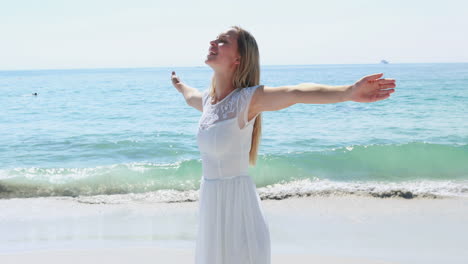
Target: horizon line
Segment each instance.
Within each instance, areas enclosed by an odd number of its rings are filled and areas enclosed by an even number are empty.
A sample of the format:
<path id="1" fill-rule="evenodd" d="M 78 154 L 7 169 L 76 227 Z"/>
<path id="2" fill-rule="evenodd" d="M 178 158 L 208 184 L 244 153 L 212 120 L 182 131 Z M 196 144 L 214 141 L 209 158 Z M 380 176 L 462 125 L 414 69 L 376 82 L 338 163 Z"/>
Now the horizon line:
<path id="1" fill-rule="evenodd" d="M 193 65 L 191 66 L 147 66 L 125 67 L 121 66 L 113 67 L 101 67 L 79 68 L 32 68 L 26 69 L 0 69 L 0 72 L 17 71 L 58 71 L 65 70 L 63 71 L 72 70 L 102 70 L 135 69 L 146 69 L 169 68 L 199 68 L 210 67 L 206 65 Z M 383 65 L 416 64 L 467 64 L 468 62 L 410 62 L 392 63 L 390 62 L 387 64 L 379 62 L 380 63 L 332 63 L 310 64 L 270 64 L 260 65 L 260 67 L 281 66 L 309 66 L 332 65 Z"/>

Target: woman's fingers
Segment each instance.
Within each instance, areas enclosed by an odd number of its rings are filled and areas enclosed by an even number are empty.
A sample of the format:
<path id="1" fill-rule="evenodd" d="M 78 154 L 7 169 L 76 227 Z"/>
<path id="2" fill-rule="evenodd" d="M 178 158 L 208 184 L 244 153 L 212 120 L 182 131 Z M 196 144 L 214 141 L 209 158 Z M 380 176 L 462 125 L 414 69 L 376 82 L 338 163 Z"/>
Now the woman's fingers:
<path id="1" fill-rule="evenodd" d="M 394 85 L 395 81 L 394 79 L 379 79 L 378 82 L 379 80 L 379 84 L 389 84 L 393 83 Z"/>
<path id="2" fill-rule="evenodd" d="M 379 74 L 375 74 L 369 75 L 364 77 L 364 80 L 369 81 L 376 81 L 374 80 L 378 79 L 383 76 L 383 73 L 377 73 Z"/>
<path id="3" fill-rule="evenodd" d="M 175 84 L 176 84 L 180 82 L 180 81 L 175 72 L 176 71 L 172 71 L 171 79 L 174 85 Z"/>
<path id="4" fill-rule="evenodd" d="M 385 90 L 379 91 L 371 95 L 370 100 L 373 101 L 377 101 L 385 99 L 391 96 L 389 95 L 395 91 L 392 89 L 388 89 L 390 90 Z"/>
<path id="5" fill-rule="evenodd" d="M 394 88 L 396 87 L 395 83 L 387 83 L 385 84 L 379 84 L 379 89 L 383 89 Z"/>
<path id="6" fill-rule="evenodd" d="M 394 89 L 390 89 L 388 90 L 383 90 L 378 92 L 377 94 L 379 95 L 383 95 L 390 94 L 394 92 Z"/>

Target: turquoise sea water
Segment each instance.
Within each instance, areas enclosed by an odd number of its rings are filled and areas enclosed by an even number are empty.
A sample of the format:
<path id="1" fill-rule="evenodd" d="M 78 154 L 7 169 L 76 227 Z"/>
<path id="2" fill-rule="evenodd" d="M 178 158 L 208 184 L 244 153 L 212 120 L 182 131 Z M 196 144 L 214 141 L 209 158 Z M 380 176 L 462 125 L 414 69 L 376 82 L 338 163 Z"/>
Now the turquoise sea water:
<path id="1" fill-rule="evenodd" d="M 0 198 L 51 196 L 74 196 L 105 195 L 99 198 L 110 202 L 114 194 L 130 194 L 162 201 L 195 200 L 202 170 L 196 139 L 197 123 L 201 113 L 186 105 L 183 97 L 170 84 L 170 72 L 175 69 L 183 81 L 201 90 L 207 90 L 212 72 L 208 67 L 185 68 L 97 69 L 21 71 L 0 71 Z M 250 170 L 262 198 L 281 199 L 285 197 L 303 195 L 365 194 L 378 197 L 401 196 L 408 198 L 419 196 L 468 196 L 468 64 L 377 64 L 361 65 L 262 66 L 262 85 L 275 86 L 311 82 L 335 85 L 352 84 L 364 75 L 383 72 L 385 77 L 397 79 L 397 90 L 389 99 L 375 103 L 365 104 L 351 102 L 323 105 L 312 105 L 299 104 L 283 110 L 263 113 L 263 133 L 258 164 Z"/>

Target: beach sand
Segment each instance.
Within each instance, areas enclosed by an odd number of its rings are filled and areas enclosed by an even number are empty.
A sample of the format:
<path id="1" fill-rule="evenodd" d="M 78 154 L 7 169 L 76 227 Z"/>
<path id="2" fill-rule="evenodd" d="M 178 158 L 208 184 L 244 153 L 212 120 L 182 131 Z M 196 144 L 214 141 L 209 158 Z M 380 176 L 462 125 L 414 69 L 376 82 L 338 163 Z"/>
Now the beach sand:
<path id="1" fill-rule="evenodd" d="M 270 228 L 272 247 L 272 263 L 452 263 L 468 263 L 468 198 L 424 199 L 380 198 L 353 196 L 331 197 L 310 197 L 279 200 L 262 200 L 262 206 Z M 197 221 L 197 202 L 174 203 L 160 203 L 115 199 L 116 204 L 89 204 L 87 198 L 52 197 L 41 198 L 0 200 L 0 263 L 72 263 L 193 263 Z"/>
<path id="2" fill-rule="evenodd" d="M 193 252 L 188 250 L 167 249 L 155 248 L 126 248 L 124 249 L 76 250 L 72 251 L 57 251 L 39 252 L 18 254 L 0 255 L 1 263 L 8 264 L 39 263 L 57 264 L 70 263 L 110 263 L 114 264 L 137 263 L 141 264 L 184 263 L 194 263 L 194 259 Z M 311 263 L 334 264 L 390 264 L 391 262 L 372 260 L 361 258 L 343 258 L 328 256 L 322 256 L 302 254 L 275 254 L 272 260 L 272 264 L 289 263 Z"/>

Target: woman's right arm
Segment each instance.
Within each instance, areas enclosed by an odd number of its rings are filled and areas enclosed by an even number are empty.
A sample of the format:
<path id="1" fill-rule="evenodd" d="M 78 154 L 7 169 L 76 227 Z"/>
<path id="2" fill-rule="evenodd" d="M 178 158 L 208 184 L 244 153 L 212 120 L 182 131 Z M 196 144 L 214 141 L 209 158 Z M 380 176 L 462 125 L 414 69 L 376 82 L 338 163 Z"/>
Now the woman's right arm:
<path id="1" fill-rule="evenodd" d="M 182 93 L 188 105 L 191 106 L 200 111 L 203 111 L 202 98 L 202 93 L 196 89 L 186 85 L 186 84 L 182 83 L 179 78 L 175 73 L 173 70 L 171 78 L 173 86 L 181 93 Z"/>

